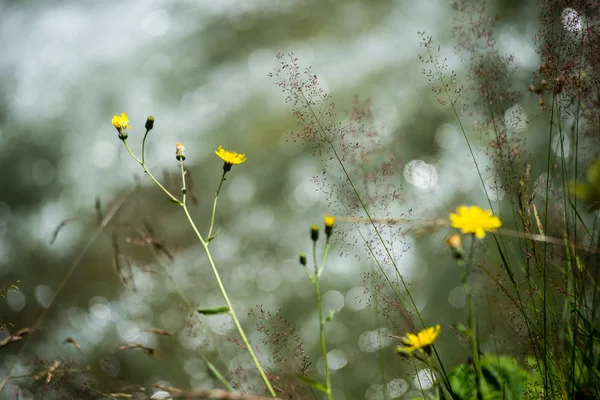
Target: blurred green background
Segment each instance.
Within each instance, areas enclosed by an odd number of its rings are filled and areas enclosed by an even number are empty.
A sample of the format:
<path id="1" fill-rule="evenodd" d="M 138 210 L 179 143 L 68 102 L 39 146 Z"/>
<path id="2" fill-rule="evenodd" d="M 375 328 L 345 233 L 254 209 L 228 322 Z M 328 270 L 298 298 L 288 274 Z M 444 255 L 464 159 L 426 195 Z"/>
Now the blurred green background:
<path id="1" fill-rule="evenodd" d="M 184 142 L 198 206 L 191 208 L 202 232 L 206 231 L 222 164 L 213 151 L 219 146 L 247 154 L 248 162 L 232 169 L 222 191 L 216 221 L 220 234 L 210 246 L 245 327 L 265 366 L 274 367 L 267 335 L 258 331 L 257 305 L 274 314 L 278 311 L 293 324 L 312 362 L 313 377 L 322 380 L 314 290 L 298 264 L 297 253 L 310 250 L 309 225 L 322 223 L 323 213 L 341 215 L 312 177 L 321 176 L 324 160 L 305 146 L 287 140 L 286 132 L 299 129 L 283 93 L 266 74 L 279 66 L 275 54 L 294 52 L 303 68 L 310 66 L 337 104 L 341 120 L 356 94 L 371 101 L 382 145 L 396 170 L 377 184 L 400 190 L 401 197 L 383 206 L 371 205 L 375 217 L 443 218 L 463 202 L 484 207 L 488 204 L 452 110 L 439 105 L 424 74 L 417 30 L 433 36 L 441 57 L 463 84 L 467 66 L 454 52 L 455 41 L 451 36 L 455 14 L 449 1 L 329 1 L 107 1 L 5 1 L 0 4 L 0 75 L 0 167 L 3 172 L 0 205 L 0 283 L 20 283 L 0 302 L 0 316 L 16 329 L 33 325 L 80 251 L 96 230 L 96 197 L 104 214 L 115 200 L 141 184 L 94 243 L 59 296 L 12 373 L 21 376 L 32 368 L 31 359 L 61 359 L 92 367 L 89 380 L 103 390 L 115 390 L 125 383 L 203 388 L 220 387 L 197 353 L 202 353 L 219 365 L 202 329 L 192 319 L 150 251 L 126 241 L 150 230 L 174 258 L 159 255 L 184 293 L 197 307 L 221 306 L 222 302 L 204 255 L 180 209 L 167 201 L 125 150 L 110 122 L 113 113 L 127 112 L 131 126 L 129 142 L 138 155 L 147 115 L 157 120 L 148 140 L 147 159 L 152 171 L 175 193 L 180 186 L 174 143 Z M 374 267 L 352 224 L 337 223 L 337 241 L 323 278 L 325 308 L 338 311 L 327 327 L 335 399 L 409 398 L 419 390 L 415 366 L 394 354 L 395 338 L 409 329 L 399 310 L 389 309 L 389 318 L 375 312 L 366 292 L 372 288 L 364 275 Z M 460 276 L 444 242 L 449 230 L 410 231 L 399 225 L 385 232 L 426 323 L 443 325 L 438 348 L 448 367 L 467 360 L 469 350 L 447 326 L 466 319 Z M 490 1 L 487 12 L 501 16 L 495 32 L 499 54 L 514 54 L 514 88 L 526 94 L 519 102 L 527 122 L 515 128 L 514 133 L 528 138 L 527 151 L 534 153 L 547 144 L 542 125 L 536 97 L 525 92 L 540 62 L 533 40 L 538 30 L 536 1 Z M 501 310 L 487 306 L 503 299 L 494 287 L 482 296 L 482 347 L 500 352 L 520 354 L 522 338 L 511 335 Z M 226 317 L 202 318 L 218 340 L 231 369 L 245 368 L 245 391 L 263 390 L 244 351 L 224 338 L 238 336 Z M 23 398 L 40 398 L 41 389 L 26 379 L 11 379 L 0 398 L 13 398 L 17 386 Z M 485 153 L 486 142 L 473 133 L 486 182 L 492 187 L 496 176 Z M 4 377 L 21 343 L 0 348 L 0 377 Z M 119 351 L 119 344 L 140 342 L 156 348 L 158 359 L 136 351 Z M 118 241 L 124 274 L 133 274 L 125 284 L 116 270 L 113 236 Z M 159 337 L 145 331 L 153 326 L 174 331 L 175 337 Z M 477 274 L 473 282 L 476 291 L 490 282 Z M 82 353 L 63 341 L 72 336 L 82 346 Z M 53 244 L 49 243 L 55 228 L 68 219 Z M 333 168 L 326 173 L 334 184 L 342 175 Z M 478 117 L 465 114 L 465 126 Z M 534 163 L 533 180 L 541 176 Z M 151 390 L 135 396 L 149 399 Z M 289 380 L 278 383 L 289 389 Z"/>

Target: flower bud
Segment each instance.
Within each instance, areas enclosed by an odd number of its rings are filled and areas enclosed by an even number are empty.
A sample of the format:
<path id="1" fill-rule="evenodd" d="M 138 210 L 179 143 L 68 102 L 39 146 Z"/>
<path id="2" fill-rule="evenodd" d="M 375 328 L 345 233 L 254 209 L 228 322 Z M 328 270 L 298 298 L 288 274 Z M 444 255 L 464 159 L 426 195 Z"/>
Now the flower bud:
<path id="1" fill-rule="evenodd" d="M 176 159 L 181 162 L 185 160 L 186 159 L 185 148 L 183 144 L 179 143 L 177 143 L 176 146 L 176 151 L 175 156 L 176 154 Z"/>
<path id="2" fill-rule="evenodd" d="M 152 116 L 148 116 L 147 120 L 145 124 L 145 128 L 148 132 L 149 131 L 152 129 L 153 129 L 154 123 L 154 117 Z"/>
<path id="3" fill-rule="evenodd" d="M 462 236 L 456 233 L 454 234 L 453 234 L 448 238 L 446 242 L 451 249 L 455 258 L 460 259 L 464 258 L 464 252 L 462 248 Z"/>
<path id="4" fill-rule="evenodd" d="M 326 215 L 324 216 L 325 232 L 325 233 L 328 239 L 332 233 L 335 220 L 335 216 L 330 216 Z"/>
<path id="5" fill-rule="evenodd" d="M 299 261 L 301 265 L 306 266 L 307 264 L 307 259 L 305 253 L 300 253 L 299 256 Z"/>
<path id="6" fill-rule="evenodd" d="M 311 228 L 311 240 L 315 242 L 318 240 L 319 236 L 319 227 L 316 225 L 312 225 Z"/>

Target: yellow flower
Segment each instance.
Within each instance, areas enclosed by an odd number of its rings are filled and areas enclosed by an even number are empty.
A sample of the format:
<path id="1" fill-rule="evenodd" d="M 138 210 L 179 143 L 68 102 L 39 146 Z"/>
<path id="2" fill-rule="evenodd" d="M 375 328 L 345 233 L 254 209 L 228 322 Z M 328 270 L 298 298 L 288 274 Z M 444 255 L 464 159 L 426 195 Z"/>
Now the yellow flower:
<path id="1" fill-rule="evenodd" d="M 127 116 L 125 112 L 123 112 L 120 117 L 116 114 L 113 116 L 112 121 L 113 126 L 116 128 L 119 133 L 119 137 L 122 141 L 123 140 L 127 139 L 127 131 L 126 131 L 129 127 L 129 121 Z"/>
<path id="2" fill-rule="evenodd" d="M 219 146 L 215 153 L 225 162 L 223 168 L 225 172 L 229 171 L 232 165 L 240 164 L 246 161 L 246 157 L 245 154 L 240 154 L 236 152 L 223 149 L 222 146 Z"/>
<path id="3" fill-rule="evenodd" d="M 326 213 L 324 217 L 325 231 L 327 238 L 332 234 L 334 222 L 335 222 L 335 216 L 328 216 Z"/>
<path id="4" fill-rule="evenodd" d="M 440 326 L 439 324 L 434 327 L 430 327 L 425 329 L 421 331 L 416 334 L 407 333 L 405 337 L 401 338 L 401 340 L 404 346 L 398 346 L 398 351 L 405 352 L 412 352 L 416 350 L 421 349 L 427 351 L 437 337 L 440 333 Z"/>
<path id="5" fill-rule="evenodd" d="M 180 143 L 176 143 L 176 153 L 175 151 L 176 159 L 179 161 L 184 161 L 186 158 L 185 149 L 184 145 Z"/>
<path id="6" fill-rule="evenodd" d="M 318 225 L 314 224 L 313 224 L 310 231 L 311 233 L 311 240 L 316 242 L 318 240 L 319 236 L 319 229 Z"/>
<path id="7" fill-rule="evenodd" d="M 119 116 L 115 114 L 112 119 L 112 123 L 114 127 L 118 130 L 126 129 L 129 128 L 129 121 L 127 116 L 125 112 L 124 112 Z"/>
<path id="8" fill-rule="evenodd" d="M 501 226 L 501 222 L 500 219 L 492 215 L 492 210 L 484 210 L 476 206 L 466 207 L 468 206 L 462 206 L 457 209 L 457 212 L 450 214 L 451 227 L 461 229 L 462 233 L 474 233 L 477 238 L 481 239 L 485 237 L 485 231 L 492 232 Z"/>

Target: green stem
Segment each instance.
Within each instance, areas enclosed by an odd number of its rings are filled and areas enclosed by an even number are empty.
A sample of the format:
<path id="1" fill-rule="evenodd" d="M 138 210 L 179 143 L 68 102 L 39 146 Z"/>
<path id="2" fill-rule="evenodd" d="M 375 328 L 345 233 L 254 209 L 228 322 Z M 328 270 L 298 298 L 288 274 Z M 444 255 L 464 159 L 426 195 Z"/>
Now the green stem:
<path id="1" fill-rule="evenodd" d="M 327 356 L 324 326 L 325 328 L 325 322 L 323 316 L 322 302 L 320 288 L 320 275 L 323 269 L 329 246 L 329 240 L 327 240 L 323 262 L 320 268 L 316 263 L 316 241 L 313 241 L 313 256 L 315 273 L 314 280 L 314 284 L 316 295 L 319 317 L 320 339 L 321 351 L 323 359 L 326 384 L 326 393 L 329 400 L 333 400 Z"/>
<path id="2" fill-rule="evenodd" d="M 217 202 L 218 198 L 222 185 L 225 180 L 225 175 L 227 171 L 224 171 L 220 182 L 217 191 L 216 191 L 214 200 L 213 205 L 211 220 L 209 231 L 207 238 L 210 240 L 212 234 L 214 223 L 215 216 L 216 212 Z"/>
<path id="3" fill-rule="evenodd" d="M 468 282 L 469 268 L 469 264 L 473 258 L 475 238 L 473 233 L 471 236 L 471 246 L 466 264 L 462 260 L 458 263 L 462 265 L 462 276 L 463 284 L 466 294 L 466 299 L 468 307 L 468 322 L 469 328 L 468 330 L 470 346 L 476 373 L 477 397 L 478 400 L 483 400 L 483 393 L 482 388 L 483 378 L 479 355 L 479 351 L 476 338 L 477 337 L 471 289 Z"/>
<path id="4" fill-rule="evenodd" d="M 151 178 L 171 199 L 182 207 L 190 224 L 204 249 L 213 273 L 217 282 L 222 295 L 229 309 L 229 313 L 232 318 L 246 348 L 254 362 L 259 373 L 269 392 L 272 397 L 277 397 L 272 386 L 252 348 L 243 330 L 235 312 L 226 290 L 223 284 L 211 254 L 208 248 L 208 242 L 204 240 L 197 228 L 190 214 L 185 201 L 186 200 L 185 191 L 186 193 L 185 174 L 182 161 L 180 164 L 180 169 L 182 174 L 183 186 L 183 201 L 177 200 L 168 190 L 164 188 L 148 170 L 144 162 L 143 162 L 133 154 L 125 140 L 123 140 L 126 148 L 131 155 L 144 169 L 144 170 Z"/>
<path id="5" fill-rule="evenodd" d="M 221 359 L 225 366 L 237 383 L 239 388 L 243 388 L 243 386 L 231 369 L 228 362 L 223 356 L 214 338 L 207 327 L 206 327 L 190 301 L 186 296 L 174 279 L 169 269 L 166 264 L 160 261 L 160 259 L 152 248 L 150 248 L 156 263 L 162 267 L 167 277 L 175 289 L 180 298 L 186 306 L 190 315 L 194 315 L 199 323 L 202 327 L 208 339 L 215 347 L 217 355 Z M 201 351 L 198 355 L 213 372 L 217 378 L 229 392 L 234 392 L 234 390 L 230 383 L 226 380 L 222 373 L 208 359 Z"/>
<path id="6" fill-rule="evenodd" d="M 139 158 L 135 156 L 129 147 L 125 139 L 123 142 L 126 148 L 132 157 L 142 166 L 144 170 L 148 175 L 160 189 L 164 190 L 163 191 L 171 200 L 180 205 L 182 205 L 181 201 L 179 200 L 174 196 L 165 188 L 161 185 L 158 181 L 150 172 L 146 166 L 146 164 L 142 162 Z"/>
<path id="7" fill-rule="evenodd" d="M 144 165 L 145 165 L 145 144 L 147 136 L 149 132 L 149 130 L 147 129 L 144 135 L 142 142 L 142 151 L 141 164 Z"/>
<path id="8" fill-rule="evenodd" d="M 209 249 L 208 244 L 204 239 L 198 230 L 185 204 L 181 204 L 190 224 L 203 247 L 215 278 L 218 284 L 219 288 L 229 310 L 230 315 L 246 348 L 254 362 L 257 369 L 264 383 L 272 397 L 276 397 L 275 392 L 258 359 L 255 354 L 238 319 L 226 290 L 223 284 L 218 271 L 216 267 Z"/>
<path id="9" fill-rule="evenodd" d="M 184 170 L 183 161 L 180 161 L 180 168 L 182 180 L 182 202 L 185 206 L 186 202 L 187 195 L 186 178 L 185 180 L 186 171 Z"/>

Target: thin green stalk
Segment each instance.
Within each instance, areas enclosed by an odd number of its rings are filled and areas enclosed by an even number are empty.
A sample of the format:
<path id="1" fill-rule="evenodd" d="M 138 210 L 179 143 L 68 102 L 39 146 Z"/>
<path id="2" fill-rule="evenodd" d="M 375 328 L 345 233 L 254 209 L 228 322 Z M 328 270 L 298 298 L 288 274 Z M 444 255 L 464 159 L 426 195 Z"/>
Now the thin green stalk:
<path id="1" fill-rule="evenodd" d="M 218 197 L 223 183 L 225 179 L 225 177 L 226 171 L 224 170 L 222 177 L 217 190 L 215 194 L 213 205 L 211 220 L 209 231 L 207 237 L 210 241 L 212 234 L 214 223 L 216 211 Z"/>
<path id="2" fill-rule="evenodd" d="M 180 161 L 180 170 L 182 178 L 182 202 L 185 206 L 187 197 L 187 191 L 186 180 L 185 178 L 186 172 L 184 169 L 183 161 L 184 160 Z"/>
<path id="3" fill-rule="evenodd" d="M 229 310 L 229 313 L 248 352 L 253 360 L 258 371 L 271 396 L 276 398 L 276 394 L 253 349 L 249 342 L 234 310 L 231 302 L 227 293 L 208 247 L 208 241 L 205 241 L 196 226 L 188 210 L 186 202 L 186 190 L 185 172 L 182 161 L 180 164 L 180 169 L 182 176 L 183 188 L 182 186 L 183 201 L 179 200 L 163 187 L 149 171 L 144 163 L 133 154 L 125 140 L 123 140 L 125 146 L 134 159 L 142 166 L 145 171 L 158 186 L 168 195 L 171 200 L 181 206 L 193 230 L 201 244 L 204 250 L 222 295 Z M 142 146 L 145 147 L 145 142 Z"/>
<path id="4" fill-rule="evenodd" d="M 547 340 L 547 306 L 546 302 L 547 286 L 547 268 L 545 268 L 548 258 L 547 243 L 544 241 L 543 249 L 544 257 L 543 262 L 542 303 L 543 340 L 542 347 L 542 351 L 544 383 L 544 393 L 549 396 L 548 379 Z M 548 214 L 550 194 L 551 172 L 552 148 L 552 137 L 554 122 L 554 117 L 556 100 L 556 96 L 553 96 L 550 118 L 550 129 L 548 138 L 547 159 L 546 173 L 547 177 L 546 187 L 545 206 L 544 226 L 547 227 L 549 214 Z"/>
<path id="5" fill-rule="evenodd" d="M 132 157 L 142 166 L 144 170 L 148 175 L 161 190 L 174 202 L 180 205 L 181 205 L 181 201 L 179 200 L 175 197 L 165 188 L 163 186 L 151 173 L 148 169 L 145 163 L 142 163 L 142 162 L 139 158 L 135 156 L 129 147 L 126 140 L 122 140 L 126 148 Z"/>
<path id="6" fill-rule="evenodd" d="M 470 286 L 468 282 L 469 268 L 471 262 L 473 258 L 475 238 L 473 233 L 471 236 L 471 246 L 466 263 L 461 260 L 459 263 L 462 267 L 462 273 L 463 285 L 465 289 L 468 308 L 468 322 L 469 328 L 468 332 L 471 351 L 476 374 L 477 396 L 478 400 L 483 400 L 483 394 L 482 386 L 483 382 L 483 376 L 480 362 L 475 320 L 473 306 L 472 294 Z"/>
<path id="7" fill-rule="evenodd" d="M 276 397 L 276 394 L 257 357 L 254 352 L 238 319 L 226 290 L 223 284 L 209 249 L 208 244 L 203 238 L 196 226 L 190 214 L 186 205 L 182 204 L 183 209 L 189 222 L 204 250 L 222 295 L 229 309 L 229 313 L 247 350 L 255 364 L 256 367 L 264 383 L 272 397 Z"/>
<path id="8" fill-rule="evenodd" d="M 331 384 L 328 363 L 325 336 L 325 321 L 323 317 L 322 301 L 320 287 L 320 276 L 324 268 L 329 246 L 329 239 L 327 239 L 322 265 L 319 267 L 316 262 L 316 239 L 313 243 L 313 251 L 314 269 L 315 273 L 313 282 L 315 289 L 319 318 L 320 338 L 321 351 L 323 359 L 326 384 L 326 393 L 329 400 L 333 400 Z"/>
<path id="9" fill-rule="evenodd" d="M 204 330 L 206 335 L 215 347 L 218 356 L 225 365 L 225 366 L 239 387 L 243 388 L 242 383 L 232 371 L 227 361 L 223 356 L 216 342 L 209 329 L 204 324 L 202 320 L 189 300 L 175 281 L 167 265 L 160 260 L 154 249 L 151 246 L 150 249 L 155 259 L 155 262 L 163 268 L 169 280 L 175 289 L 180 298 L 186 306 L 190 315 L 194 315 Z M 198 352 L 198 354 L 217 378 L 229 392 L 234 392 L 233 388 L 218 369 L 210 361 L 202 352 Z"/>

